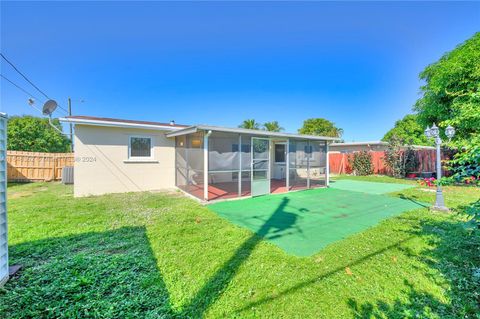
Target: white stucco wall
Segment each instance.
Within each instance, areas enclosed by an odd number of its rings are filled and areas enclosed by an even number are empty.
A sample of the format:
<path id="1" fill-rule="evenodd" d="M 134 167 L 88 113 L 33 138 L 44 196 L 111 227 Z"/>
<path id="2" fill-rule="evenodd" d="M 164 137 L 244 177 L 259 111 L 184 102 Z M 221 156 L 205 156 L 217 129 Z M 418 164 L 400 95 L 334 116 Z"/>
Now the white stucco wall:
<path id="1" fill-rule="evenodd" d="M 74 197 L 103 194 L 152 190 L 173 189 L 175 185 L 175 156 L 174 139 L 165 138 L 165 132 L 154 130 L 149 130 L 82 125 L 76 124 L 75 129 L 75 140 Z M 129 150 L 129 139 L 132 136 L 152 136 L 153 152 L 153 162 L 129 162 L 128 154 Z"/>

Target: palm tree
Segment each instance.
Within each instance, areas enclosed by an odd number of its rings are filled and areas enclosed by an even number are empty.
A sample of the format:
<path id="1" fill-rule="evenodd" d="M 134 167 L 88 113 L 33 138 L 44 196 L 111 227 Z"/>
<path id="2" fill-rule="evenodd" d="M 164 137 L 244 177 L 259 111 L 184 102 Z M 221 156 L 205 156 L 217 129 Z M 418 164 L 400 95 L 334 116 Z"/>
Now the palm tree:
<path id="1" fill-rule="evenodd" d="M 279 125 L 278 121 L 270 121 L 272 122 L 267 122 L 263 124 L 264 129 L 267 131 L 275 132 L 279 132 L 284 130 L 284 128 Z"/>
<path id="2" fill-rule="evenodd" d="M 257 130 L 260 129 L 260 123 L 257 122 L 253 119 L 246 119 L 248 120 L 244 120 L 241 125 L 238 126 L 241 128 L 249 129 L 253 129 Z"/>

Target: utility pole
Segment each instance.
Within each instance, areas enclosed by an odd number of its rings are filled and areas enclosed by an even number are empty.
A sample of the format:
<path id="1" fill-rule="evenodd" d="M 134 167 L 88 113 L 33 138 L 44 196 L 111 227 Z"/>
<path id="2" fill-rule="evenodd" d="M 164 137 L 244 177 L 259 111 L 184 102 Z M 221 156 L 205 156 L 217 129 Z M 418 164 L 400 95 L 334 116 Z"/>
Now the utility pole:
<path id="1" fill-rule="evenodd" d="M 74 151 L 73 147 L 73 127 L 71 123 L 69 124 L 70 132 L 70 136 L 71 144 L 70 148 L 72 153 Z M 70 117 L 72 115 L 71 104 L 71 99 L 69 96 L 68 101 L 68 113 Z"/>

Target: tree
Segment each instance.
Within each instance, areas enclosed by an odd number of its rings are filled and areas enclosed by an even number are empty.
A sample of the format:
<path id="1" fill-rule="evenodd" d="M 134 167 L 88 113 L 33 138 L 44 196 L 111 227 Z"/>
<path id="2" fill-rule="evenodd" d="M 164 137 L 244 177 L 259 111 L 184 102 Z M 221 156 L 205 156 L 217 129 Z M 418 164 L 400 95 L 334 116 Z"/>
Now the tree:
<path id="1" fill-rule="evenodd" d="M 440 128 L 443 136 L 445 127 L 449 125 L 454 126 L 457 132 L 454 140 L 467 140 L 480 132 L 480 31 L 474 36 L 443 56 L 439 61 L 428 66 L 420 75 L 420 79 L 425 80 L 425 85 L 421 87 L 422 97 L 416 102 L 414 109 L 418 114 L 418 119 L 423 128 L 435 122 Z"/>
<path id="2" fill-rule="evenodd" d="M 334 123 L 326 119 L 322 118 L 311 118 L 304 121 L 303 127 L 298 130 L 300 134 L 325 136 L 332 137 L 341 137 L 343 133 L 343 129 L 336 127 Z"/>
<path id="3" fill-rule="evenodd" d="M 409 114 L 400 120 L 396 121 L 394 127 L 387 132 L 381 140 L 388 142 L 395 135 L 396 137 L 406 141 L 407 144 L 414 145 L 429 145 L 431 144 L 427 139 L 424 133 L 424 129 L 421 124 L 417 120 L 417 115 L 413 114 Z"/>
<path id="4" fill-rule="evenodd" d="M 277 132 L 283 131 L 283 127 L 280 126 L 278 122 L 279 121 L 273 121 L 269 122 L 265 122 L 263 126 L 266 131 Z"/>
<path id="5" fill-rule="evenodd" d="M 383 160 L 387 167 L 390 169 L 391 173 L 394 177 L 401 178 L 405 177 L 407 173 L 414 171 L 418 165 L 418 161 L 414 151 L 411 145 L 407 145 L 406 141 L 393 134 L 388 141 L 389 144 L 385 153 Z"/>
<path id="6" fill-rule="evenodd" d="M 49 125 L 48 119 L 24 115 L 26 116 L 13 116 L 9 118 L 7 132 L 7 149 L 10 150 L 26 151 L 41 152 L 70 152 L 70 140 L 64 135 L 59 132 Z M 57 118 L 52 121 L 52 122 L 57 128 L 62 129 L 61 125 Z"/>
<path id="7" fill-rule="evenodd" d="M 249 129 L 253 129 L 257 130 L 260 129 L 260 123 L 257 122 L 253 119 L 246 119 L 248 120 L 244 120 L 239 126 L 241 128 Z"/>

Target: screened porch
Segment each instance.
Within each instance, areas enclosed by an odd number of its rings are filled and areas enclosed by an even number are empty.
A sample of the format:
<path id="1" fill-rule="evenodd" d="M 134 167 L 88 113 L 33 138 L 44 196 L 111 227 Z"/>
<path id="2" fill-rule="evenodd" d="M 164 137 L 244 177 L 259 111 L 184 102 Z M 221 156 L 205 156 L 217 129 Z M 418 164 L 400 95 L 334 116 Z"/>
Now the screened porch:
<path id="1" fill-rule="evenodd" d="M 318 187 L 323 187 L 328 185 L 327 153 L 328 145 L 326 138 L 309 136 L 303 138 L 299 135 L 240 129 L 229 129 L 225 131 L 210 129 L 200 129 L 195 127 L 169 134 L 175 138 L 176 152 L 176 186 L 186 192 L 202 200 L 217 200 L 249 196 L 256 196 L 273 193 L 281 193 Z"/>

